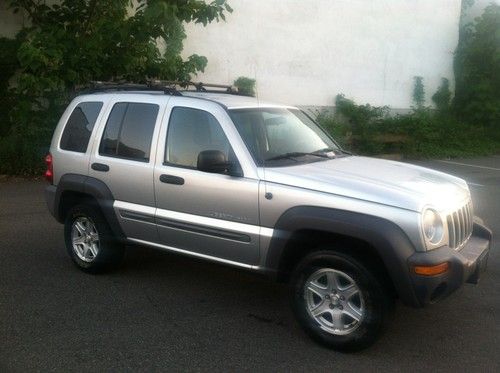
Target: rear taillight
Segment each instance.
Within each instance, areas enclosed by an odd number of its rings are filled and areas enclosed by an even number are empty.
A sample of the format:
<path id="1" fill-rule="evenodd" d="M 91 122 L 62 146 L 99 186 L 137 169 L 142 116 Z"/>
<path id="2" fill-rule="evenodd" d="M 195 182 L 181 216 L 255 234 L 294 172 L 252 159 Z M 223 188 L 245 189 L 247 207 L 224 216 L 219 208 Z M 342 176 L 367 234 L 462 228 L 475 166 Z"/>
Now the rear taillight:
<path id="1" fill-rule="evenodd" d="M 47 168 L 44 175 L 46 180 L 51 184 L 53 184 L 53 159 L 51 153 L 47 154 L 45 158 L 45 162 L 47 166 Z"/>

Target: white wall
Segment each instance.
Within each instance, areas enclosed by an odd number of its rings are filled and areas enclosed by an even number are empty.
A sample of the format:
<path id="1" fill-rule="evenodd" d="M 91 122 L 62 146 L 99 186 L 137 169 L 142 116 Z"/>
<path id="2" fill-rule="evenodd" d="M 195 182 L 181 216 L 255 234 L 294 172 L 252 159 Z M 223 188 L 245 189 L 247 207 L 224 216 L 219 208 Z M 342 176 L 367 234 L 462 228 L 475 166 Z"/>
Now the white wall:
<path id="1" fill-rule="evenodd" d="M 13 38 L 17 32 L 21 29 L 24 21 L 24 17 L 22 13 L 13 14 L 12 10 L 8 9 L 7 2 L 4 0 L 0 0 L 0 37 L 4 37 Z"/>
<path id="2" fill-rule="evenodd" d="M 200 25 L 188 25 L 184 56 L 196 53 L 207 56 L 209 63 L 205 72 L 195 79 L 207 82 L 231 82 L 240 75 L 256 78 L 259 98 L 301 105 L 333 105 L 335 94 L 343 93 L 361 103 L 369 103 L 375 105 L 389 105 L 394 109 L 410 107 L 414 75 L 423 76 L 428 101 L 439 85 L 441 77 L 446 77 L 453 83 L 453 54 L 458 38 L 458 27 L 461 0 L 228 0 L 235 12 L 228 15 L 226 23 L 210 24 L 205 28 Z"/>

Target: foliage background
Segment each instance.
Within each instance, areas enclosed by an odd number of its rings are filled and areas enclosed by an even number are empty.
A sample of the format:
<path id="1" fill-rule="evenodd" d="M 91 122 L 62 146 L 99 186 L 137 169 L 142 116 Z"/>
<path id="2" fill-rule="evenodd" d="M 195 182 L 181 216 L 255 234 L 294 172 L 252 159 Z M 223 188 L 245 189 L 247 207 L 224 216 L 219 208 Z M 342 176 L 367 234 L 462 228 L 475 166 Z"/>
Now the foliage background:
<path id="1" fill-rule="evenodd" d="M 62 112 L 75 93 L 76 86 L 85 84 L 92 80 L 126 80 L 139 82 L 148 77 L 171 80 L 189 80 L 191 76 L 204 69 L 207 63 L 207 58 L 195 54 L 183 60 L 180 55 L 185 36 L 184 25 L 190 21 L 205 25 L 225 19 L 225 15 L 232 10 L 225 0 L 214 0 L 208 3 L 201 0 L 119 0 L 109 1 L 87 0 L 63 0 L 49 7 L 44 0 L 7 0 L 13 12 L 21 11 L 28 15 L 29 23 L 12 39 L 0 38 L 0 174 L 38 174 L 43 167 L 42 157 L 48 148 L 53 130 Z M 500 6 L 492 4 L 486 8 L 482 16 L 460 29 L 454 64 L 456 85 L 453 99 L 448 80 L 443 79 L 440 88 L 431 96 L 436 109 L 425 107 L 425 83 L 421 77 L 415 77 L 413 100 L 415 105 L 410 113 L 391 117 L 389 108 L 357 104 L 341 95 L 337 96 L 335 116 L 325 112 L 319 113 L 318 120 L 344 145 L 355 152 L 365 154 L 397 153 L 407 157 L 449 157 L 492 154 L 500 150 Z M 243 93 L 255 94 L 255 80 L 241 77 L 234 82 Z"/>
<path id="2" fill-rule="evenodd" d="M 207 58 L 195 54 L 183 60 L 180 55 L 185 35 L 184 24 L 191 22 L 206 24 L 225 19 L 225 14 L 232 11 L 226 0 L 215 0 L 209 3 L 201 0 L 116 0 L 110 1 L 88 0 L 64 0 L 49 6 L 44 0 L 7 0 L 13 12 L 24 12 L 30 21 L 16 36 L 15 40 L 0 39 L 0 68 L 2 72 L 0 87 L 0 160 L 0 173 L 11 173 L 24 174 L 37 173 L 43 165 L 41 160 L 57 121 L 75 92 L 75 87 L 93 81 L 125 80 L 139 82 L 148 77 L 169 80 L 189 80 L 191 75 L 203 70 L 207 63 Z"/>

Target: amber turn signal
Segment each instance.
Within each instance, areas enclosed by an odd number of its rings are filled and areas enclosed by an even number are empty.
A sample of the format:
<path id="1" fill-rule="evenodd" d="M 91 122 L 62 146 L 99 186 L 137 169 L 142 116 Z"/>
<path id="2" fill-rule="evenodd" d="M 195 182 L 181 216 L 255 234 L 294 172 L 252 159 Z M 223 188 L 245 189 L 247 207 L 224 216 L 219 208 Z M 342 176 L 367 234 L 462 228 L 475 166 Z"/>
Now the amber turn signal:
<path id="1" fill-rule="evenodd" d="M 415 273 L 419 275 L 428 276 L 438 275 L 444 273 L 448 270 L 449 266 L 449 262 L 445 262 L 437 265 L 429 266 L 415 266 L 414 269 Z"/>

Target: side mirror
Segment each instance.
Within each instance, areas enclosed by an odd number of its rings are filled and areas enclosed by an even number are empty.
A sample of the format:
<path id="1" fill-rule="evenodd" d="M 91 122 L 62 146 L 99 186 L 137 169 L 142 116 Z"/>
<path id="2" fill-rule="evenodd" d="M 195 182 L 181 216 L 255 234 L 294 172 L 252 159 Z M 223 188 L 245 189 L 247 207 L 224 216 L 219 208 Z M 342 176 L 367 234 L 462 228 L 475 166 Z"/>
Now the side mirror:
<path id="1" fill-rule="evenodd" d="M 239 177 L 243 176 L 240 166 L 229 162 L 225 154 L 218 150 L 207 150 L 199 153 L 197 161 L 197 169 L 204 172 L 226 174 Z"/>

